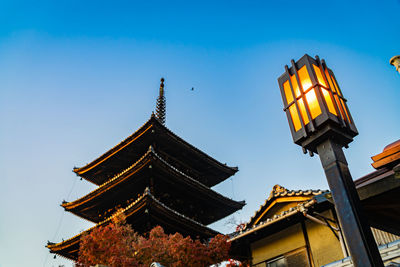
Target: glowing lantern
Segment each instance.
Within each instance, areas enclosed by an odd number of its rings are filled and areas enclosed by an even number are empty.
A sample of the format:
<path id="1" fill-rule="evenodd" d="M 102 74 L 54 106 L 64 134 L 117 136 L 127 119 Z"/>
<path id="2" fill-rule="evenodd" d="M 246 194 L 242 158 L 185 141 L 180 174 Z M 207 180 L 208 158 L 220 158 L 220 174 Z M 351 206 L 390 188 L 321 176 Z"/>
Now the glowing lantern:
<path id="1" fill-rule="evenodd" d="M 317 55 L 315 59 L 306 54 L 298 62 L 291 61 L 292 67 L 285 66 L 285 73 L 278 78 L 278 82 L 280 87 L 284 105 L 284 111 L 286 112 L 293 138 L 295 143 L 302 146 L 304 151 L 309 150 L 316 153 L 316 146 L 325 139 L 330 138 L 343 146 L 347 146 L 358 133 L 353 120 L 346 104 L 347 100 L 344 98 L 333 73 L 326 65 L 323 59 L 321 61 Z"/>

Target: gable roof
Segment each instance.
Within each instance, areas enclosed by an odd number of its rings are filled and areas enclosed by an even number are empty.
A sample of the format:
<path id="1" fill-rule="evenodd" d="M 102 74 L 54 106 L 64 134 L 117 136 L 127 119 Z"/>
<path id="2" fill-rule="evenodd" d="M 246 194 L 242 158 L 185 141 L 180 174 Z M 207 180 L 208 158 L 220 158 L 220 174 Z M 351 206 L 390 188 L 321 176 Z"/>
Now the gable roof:
<path id="1" fill-rule="evenodd" d="M 327 190 L 310 190 L 312 189 L 306 190 L 289 190 L 282 186 L 276 184 L 271 191 L 269 197 L 265 201 L 250 219 L 250 220 L 245 226 L 245 228 L 252 227 L 256 225 L 264 218 L 268 211 L 269 211 L 275 206 L 279 203 L 298 202 L 304 202 L 309 200 L 315 196 L 329 191 Z"/>
<path id="2" fill-rule="evenodd" d="M 280 225 L 281 228 L 275 228 L 273 232 L 276 232 L 289 226 L 291 221 L 294 222 L 293 218 L 296 216 L 298 217 L 304 218 L 303 213 L 304 209 L 313 208 L 318 202 L 313 196 L 312 198 L 299 204 L 295 207 L 290 208 L 289 210 L 283 211 L 279 214 L 274 215 L 273 218 L 269 218 L 255 225 L 250 226 L 248 223 L 244 228 L 231 234 L 230 242 L 244 238 L 253 235 L 257 235 L 257 232 L 267 229 L 271 227 Z M 292 220 L 288 219 L 292 218 Z"/>

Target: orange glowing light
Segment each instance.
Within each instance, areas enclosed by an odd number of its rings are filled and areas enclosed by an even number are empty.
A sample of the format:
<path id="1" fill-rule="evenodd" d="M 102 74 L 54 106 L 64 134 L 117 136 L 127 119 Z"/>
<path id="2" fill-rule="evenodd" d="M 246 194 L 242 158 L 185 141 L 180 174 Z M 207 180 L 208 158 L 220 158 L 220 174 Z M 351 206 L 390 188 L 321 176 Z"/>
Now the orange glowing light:
<path id="1" fill-rule="evenodd" d="M 332 77 L 332 80 L 335 86 L 337 92 L 339 96 L 342 96 L 337 84 L 334 77 Z"/>
<path id="2" fill-rule="evenodd" d="M 345 117 L 343 108 L 340 102 L 340 100 L 338 96 L 338 95 L 335 94 L 334 97 L 335 101 L 337 104 L 340 114 L 341 118 L 344 120 L 346 120 L 346 117 Z"/>
<path id="3" fill-rule="evenodd" d="M 284 104 L 284 108 L 290 127 L 294 142 L 309 151 L 316 152 L 318 145 L 322 142 L 324 138 L 332 138 L 339 141 L 342 146 L 352 141 L 352 137 L 356 136 L 358 133 L 351 117 L 350 111 L 347 107 L 347 100 L 343 97 L 333 71 L 327 67 L 324 60 L 320 60 L 318 56 L 313 58 L 306 54 L 296 62 L 291 59 L 291 66 L 286 65 L 284 73 L 278 78 L 278 82 Z"/>
<path id="4" fill-rule="evenodd" d="M 329 112 L 330 112 L 335 115 L 337 116 L 337 113 L 335 108 L 334 105 L 333 101 L 330 94 L 329 93 L 326 89 L 321 88 L 321 90 L 322 92 L 328 107 Z"/>
<path id="5" fill-rule="evenodd" d="M 313 64 L 312 65 L 313 67 L 317 77 L 318 83 L 326 88 L 328 87 L 326 83 L 324 78 L 323 77 L 320 67 L 318 67 Z"/>
<path id="6" fill-rule="evenodd" d="M 343 100 L 341 98 L 341 102 L 346 115 L 346 117 L 349 123 L 351 123 L 351 121 L 346 107 Z"/>
<path id="7" fill-rule="evenodd" d="M 327 68 L 325 71 L 326 76 L 328 80 L 329 85 L 333 92 L 336 92 L 336 90 L 333 84 L 330 74 L 329 75 Z"/>
<path id="8" fill-rule="evenodd" d="M 309 123 L 308 115 L 307 117 L 306 108 L 304 102 L 302 98 L 301 97 L 298 101 L 298 106 L 299 104 L 300 112 L 305 126 L 306 125 Z"/>
<path id="9" fill-rule="evenodd" d="M 283 85 L 286 99 L 287 100 L 287 104 L 289 104 L 294 100 L 293 95 L 291 91 L 291 90 L 290 86 L 289 81 L 285 81 Z"/>
<path id="10" fill-rule="evenodd" d="M 306 66 L 304 66 L 298 70 L 299 78 L 302 85 L 302 87 L 304 92 L 312 86 L 312 83 L 308 72 Z"/>
<path id="11" fill-rule="evenodd" d="M 316 96 L 315 89 L 313 89 L 306 93 L 306 98 L 310 111 L 312 119 L 316 118 L 318 116 L 322 113 Z"/>
<path id="12" fill-rule="evenodd" d="M 297 80 L 295 75 L 291 75 L 290 78 L 292 83 L 296 98 L 297 98 L 301 95 L 299 85 L 298 86 Z"/>
<path id="13" fill-rule="evenodd" d="M 293 123 L 296 132 L 302 128 L 300 119 L 299 118 L 296 106 L 294 104 L 290 106 L 289 109 Z"/>
<path id="14" fill-rule="evenodd" d="M 315 89 L 311 88 L 312 84 L 310 77 L 307 70 L 304 65 L 298 72 L 299 77 L 302 87 L 303 91 L 310 90 L 304 95 L 302 95 L 295 75 L 290 75 L 290 81 L 293 87 L 294 95 L 293 94 L 290 85 L 289 81 L 285 81 L 283 84 L 284 91 L 287 103 L 289 106 L 289 110 L 293 123 L 296 132 L 302 128 L 301 119 L 302 119 L 304 125 L 309 124 L 310 120 L 307 112 L 306 103 L 307 103 L 310 113 L 311 119 L 314 119 L 322 113 L 322 112 L 317 99 Z M 297 99 L 297 107 L 294 102 L 295 98 Z M 301 116 L 300 120 L 299 112 Z"/>

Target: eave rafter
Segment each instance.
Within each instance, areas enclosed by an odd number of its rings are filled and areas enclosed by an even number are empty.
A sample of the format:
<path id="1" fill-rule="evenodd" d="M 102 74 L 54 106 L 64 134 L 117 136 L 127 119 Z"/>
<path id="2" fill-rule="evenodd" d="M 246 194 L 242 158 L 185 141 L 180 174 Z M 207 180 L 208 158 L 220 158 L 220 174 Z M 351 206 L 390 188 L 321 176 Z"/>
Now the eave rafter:
<path id="1" fill-rule="evenodd" d="M 176 183 L 180 184 L 184 184 L 184 186 L 190 188 L 193 193 L 198 197 L 205 200 L 205 202 L 216 207 L 221 207 L 218 209 L 212 209 L 214 214 L 224 207 L 225 211 L 221 214 L 230 213 L 242 208 L 246 203 L 243 201 L 235 201 L 224 196 L 209 188 L 193 178 L 171 165 L 165 160 L 150 146 L 147 152 L 136 162 L 122 172 L 111 179 L 90 193 L 72 202 L 66 202 L 62 204 L 65 209 L 79 216 L 94 222 L 98 222 L 100 218 L 98 217 L 90 217 L 83 210 L 89 207 L 93 208 L 96 202 L 99 202 L 99 197 L 103 196 L 108 192 L 112 192 L 132 181 L 141 177 L 140 172 L 153 165 L 153 168 L 159 166 L 164 170 L 172 174 L 169 179 L 176 179 Z M 215 218 L 217 219 L 222 216 L 220 215 Z M 207 224 L 212 222 L 205 221 Z"/>

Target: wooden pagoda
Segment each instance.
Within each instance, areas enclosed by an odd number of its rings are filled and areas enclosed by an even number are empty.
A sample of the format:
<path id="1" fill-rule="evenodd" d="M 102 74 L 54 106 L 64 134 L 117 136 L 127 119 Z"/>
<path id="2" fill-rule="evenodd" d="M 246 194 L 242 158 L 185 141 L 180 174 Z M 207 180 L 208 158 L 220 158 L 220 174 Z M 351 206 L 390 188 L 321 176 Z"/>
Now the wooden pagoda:
<path id="1" fill-rule="evenodd" d="M 215 230 L 210 229 L 207 225 L 223 218 L 240 209 L 245 205 L 244 201 L 235 201 L 218 193 L 210 188 L 236 173 L 238 169 L 219 162 L 180 138 L 165 126 L 165 113 L 164 80 L 161 78 L 160 95 L 157 100 L 156 115 L 152 114 L 149 120 L 133 134 L 87 165 L 73 170 L 76 174 L 98 186 L 95 190 L 72 202 L 63 202 L 62 206 L 65 210 L 92 222 L 97 224 L 89 229 L 71 238 L 59 243 L 48 242 L 47 246 L 51 252 L 73 260 L 77 260 L 81 235 L 88 232 L 94 228 L 112 222 L 114 217 L 122 214 L 127 223 L 131 224 L 134 230 L 142 234 L 147 232 L 157 225 L 161 225 L 168 234 L 178 232 L 183 235 L 205 240 L 217 234 Z"/>

